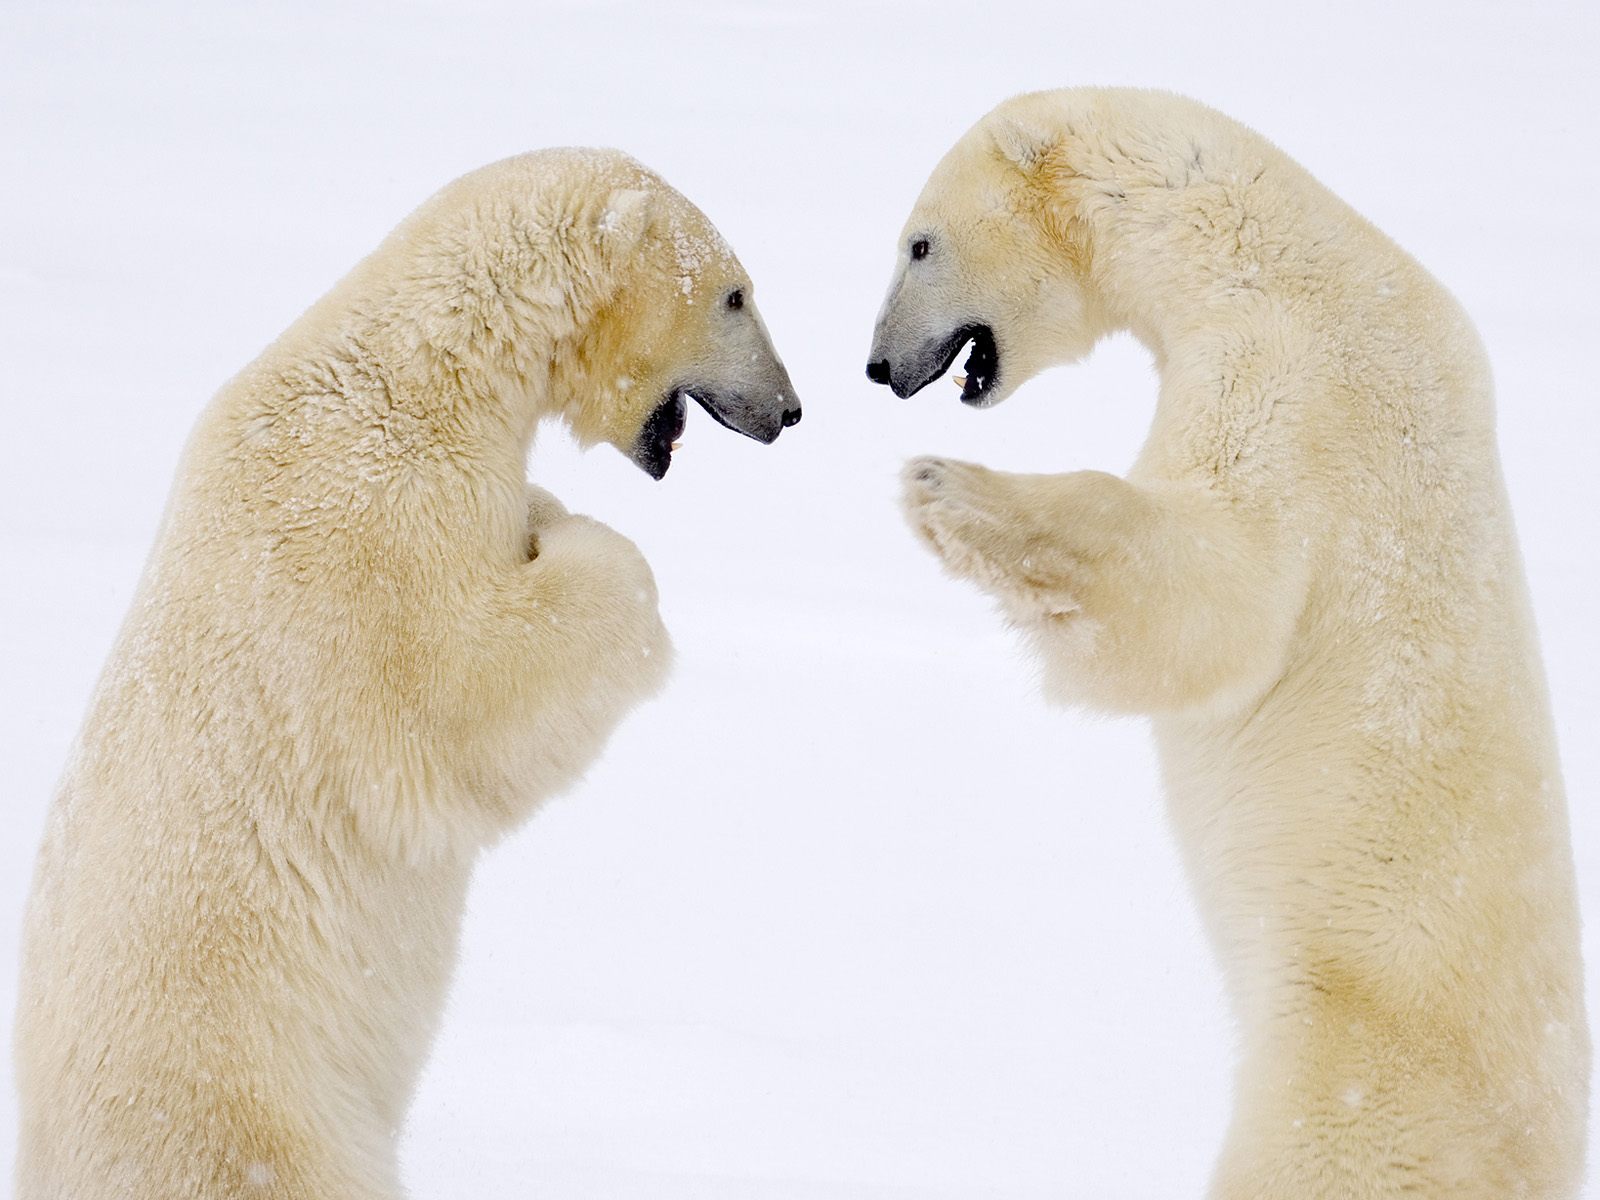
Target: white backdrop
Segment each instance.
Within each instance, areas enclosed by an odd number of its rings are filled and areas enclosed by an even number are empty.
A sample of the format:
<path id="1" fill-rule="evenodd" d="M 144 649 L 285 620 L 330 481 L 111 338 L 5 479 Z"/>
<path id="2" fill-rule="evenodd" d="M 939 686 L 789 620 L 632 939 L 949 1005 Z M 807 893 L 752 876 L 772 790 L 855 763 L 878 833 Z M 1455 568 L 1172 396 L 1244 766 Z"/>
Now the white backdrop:
<path id="1" fill-rule="evenodd" d="M 1413 252 L 1464 300 L 1482 330 L 1499 378 L 1502 444 L 1550 669 L 1587 912 L 1600 913 L 1595 584 L 1597 401 L 1583 350 L 1595 341 L 1597 13 L 1594 5 L 1239 1 L 1210 16 L 1182 3 L 916 5 L 637 0 L 592 6 L 488 0 L 164 5 L 6 0 L 0 12 L 0 395 L 6 453 L 0 476 L 0 619 L 5 835 L 0 841 L 0 1012 L 13 1008 L 19 917 L 47 799 L 148 547 L 186 431 L 209 394 L 440 183 L 480 163 L 541 144 L 619 144 L 655 167 L 710 214 L 741 254 L 805 406 L 805 423 L 765 449 L 692 414 L 686 447 L 660 486 L 608 448 L 581 455 L 554 429 L 540 441 L 532 476 L 635 537 L 655 566 L 680 662 L 668 692 L 629 720 L 586 781 L 481 861 L 447 1020 L 402 1143 L 406 1177 L 419 1197 L 603 1200 L 1198 1196 L 1227 1115 L 1230 1031 L 1165 826 L 1145 729 L 1042 708 L 1025 662 L 982 598 L 944 579 L 899 523 L 893 477 L 906 455 L 940 451 L 1018 470 L 1123 469 L 1140 443 L 1155 389 L 1147 355 L 1126 339 L 1032 383 L 997 412 L 966 411 L 947 383 L 904 403 L 863 379 L 866 347 L 903 216 L 939 154 L 979 115 L 1010 92 L 1073 83 L 1128 83 L 1184 90 L 1259 128 Z M 16 1128 L 8 1058 L 0 1101 L 0 1167 L 8 1176 Z M 1600 994 L 1600 943 L 1589 937 L 1590 992 Z"/>

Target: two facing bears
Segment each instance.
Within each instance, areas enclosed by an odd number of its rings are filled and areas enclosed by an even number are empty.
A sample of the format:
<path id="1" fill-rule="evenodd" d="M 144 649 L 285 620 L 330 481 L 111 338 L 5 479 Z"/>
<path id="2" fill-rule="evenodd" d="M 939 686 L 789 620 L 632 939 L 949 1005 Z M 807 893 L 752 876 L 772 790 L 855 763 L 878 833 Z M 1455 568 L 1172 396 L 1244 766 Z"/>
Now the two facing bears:
<path id="1" fill-rule="evenodd" d="M 867 373 L 906 396 L 942 375 L 969 345 L 962 399 L 992 405 L 1044 367 L 1084 356 L 1104 333 L 1129 328 L 1155 353 L 1162 385 L 1150 437 L 1129 475 L 1015 476 L 945 459 L 914 460 L 903 480 L 908 521 L 950 571 L 987 589 L 1038 650 L 1053 700 L 1153 716 L 1170 809 L 1242 1032 L 1235 1118 L 1212 1187 L 1225 1200 L 1570 1196 L 1581 1177 L 1588 1066 L 1572 866 L 1553 735 L 1495 443 L 1488 370 L 1470 322 L 1419 266 L 1259 136 L 1197 104 L 1161 93 L 1074 90 L 1020 97 L 985 117 L 940 163 L 907 223 Z M 548 151 L 476 171 L 433 198 L 214 399 L 188 447 L 158 542 L 55 802 L 30 906 L 18 1032 L 23 1198 L 394 1197 L 400 1195 L 392 1144 L 441 1007 L 474 854 L 579 775 L 628 708 L 660 686 L 671 660 L 650 570 L 631 543 L 524 481 L 536 423 L 558 415 L 584 443 L 611 442 L 657 478 L 666 472 L 689 395 L 729 426 L 768 442 L 801 414 L 737 259 L 698 210 L 631 159 L 610 152 Z"/>

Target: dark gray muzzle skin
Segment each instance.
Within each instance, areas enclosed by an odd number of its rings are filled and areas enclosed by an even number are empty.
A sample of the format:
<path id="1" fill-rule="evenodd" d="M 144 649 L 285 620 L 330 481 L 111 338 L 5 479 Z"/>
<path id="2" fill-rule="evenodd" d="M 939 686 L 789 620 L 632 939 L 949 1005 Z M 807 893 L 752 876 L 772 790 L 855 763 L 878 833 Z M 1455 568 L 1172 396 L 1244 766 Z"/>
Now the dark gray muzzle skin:
<path id="1" fill-rule="evenodd" d="M 962 400 L 979 407 L 993 387 L 995 376 L 995 350 L 992 330 L 984 323 L 975 321 L 964 324 L 945 334 L 922 339 L 908 350 L 894 353 L 892 341 L 880 332 L 875 337 L 866 368 L 867 377 L 873 382 L 889 386 L 895 395 L 903 399 L 912 396 L 946 373 L 969 341 L 974 344 L 974 355 L 969 361 L 969 381 L 963 389 Z"/>
<path id="2" fill-rule="evenodd" d="M 694 399 L 719 423 L 765 444 L 775 441 L 783 429 L 798 424 L 803 413 L 784 365 L 774 356 L 758 370 L 744 373 L 743 378 L 735 380 L 712 377 L 688 380 L 678 390 Z"/>
<path id="3" fill-rule="evenodd" d="M 909 349 L 897 353 L 891 350 L 888 338 L 875 337 L 866 369 L 867 377 L 875 383 L 887 385 L 897 397 L 904 399 L 913 395 L 944 374 L 950 367 L 966 339 L 967 333 L 959 331 L 942 338 L 936 337 L 924 340 Z"/>

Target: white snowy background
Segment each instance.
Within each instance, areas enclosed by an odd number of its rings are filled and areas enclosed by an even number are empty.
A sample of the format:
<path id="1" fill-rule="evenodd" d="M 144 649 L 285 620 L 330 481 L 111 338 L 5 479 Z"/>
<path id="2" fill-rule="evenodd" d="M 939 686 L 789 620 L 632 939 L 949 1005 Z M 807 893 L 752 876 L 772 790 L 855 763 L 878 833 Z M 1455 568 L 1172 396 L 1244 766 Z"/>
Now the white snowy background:
<path id="1" fill-rule="evenodd" d="M 1127 339 L 1032 383 L 996 412 L 967 411 L 946 382 L 905 403 L 863 379 L 866 346 L 904 215 L 936 159 L 971 122 L 1008 93 L 1081 82 L 1162 86 L 1196 95 L 1266 133 L 1405 246 L 1464 299 L 1497 369 L 1504 454 L 1551 677 L 1586 909 L 1590 993 L 1600 999 L 1600 693 L 1597 689 L 1595 288 L 1598 11 L 1592 3 L 1155 4 L 621 2 L 591 5 L 484 0 L 164 5 L 7 0 L 0 7 L 0 716 L 5 832 L 0 838 L 0 1014 L 15 1004 L 17 930 L 45 805 L 135 583 L 188 429 L 209 395 L 439 184 L 485 161 L 544 144 L 618 144 L 655 167 L 710 214 L 741 254 L 805 406 L 805 422 L 765 449 L 692 413 L 686 447 L 659 486 L 608 448 L 581 455 L 554 429 L 538 445 L 531 475 L 636 538 L 655 567 L 680 663 L 665 695 L 630 718 L 586 781 L 481 860 L 448 1014 L 401 1143 L 405 1177 L 418 1197 L 765 1200 L 1199 1196 L 1228 1113 L 1231 1030 L 1168 835 L 1145 728 L 1043 708 L 1028 665 L 981 597 L 943 578 L 900 523 L 894 475 L 905 456 L 938 451 L 1018 470 L 1123 469 L 1139 445 L 1154 399 L 1149 357 Z M 16 1117 L 8 1048 L 0 1100 L 0 1195 L 8 1188 Z"/>

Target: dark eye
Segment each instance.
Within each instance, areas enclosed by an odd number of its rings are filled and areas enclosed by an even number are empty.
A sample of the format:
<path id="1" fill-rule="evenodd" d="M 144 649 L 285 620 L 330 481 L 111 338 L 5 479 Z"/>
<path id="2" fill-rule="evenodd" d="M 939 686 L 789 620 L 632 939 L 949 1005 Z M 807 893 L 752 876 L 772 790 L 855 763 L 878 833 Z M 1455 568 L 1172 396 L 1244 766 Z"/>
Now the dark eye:
<path id="1" fill-rule="evenodd" d="M 737 310 L 743 308 L 744 298 L 742 289 L 735 289 L 726 296 L 726 307 L 731 310 Z"/>
<path id="2" fill-rule="evenodd" d="M 912 243 L 910 250 L 912 260 L 920 260 L 925 258 L 928 254 L 930 250 L 929 242 L 925 239 L 920 239 Z"/>

